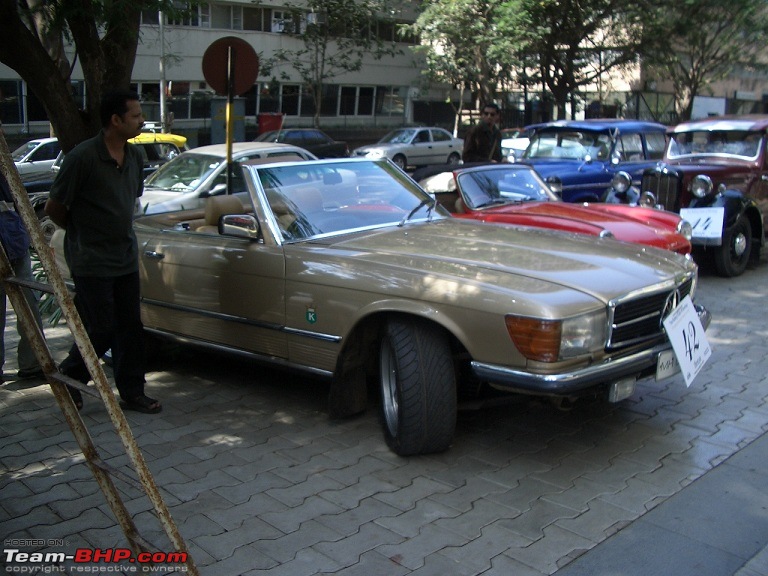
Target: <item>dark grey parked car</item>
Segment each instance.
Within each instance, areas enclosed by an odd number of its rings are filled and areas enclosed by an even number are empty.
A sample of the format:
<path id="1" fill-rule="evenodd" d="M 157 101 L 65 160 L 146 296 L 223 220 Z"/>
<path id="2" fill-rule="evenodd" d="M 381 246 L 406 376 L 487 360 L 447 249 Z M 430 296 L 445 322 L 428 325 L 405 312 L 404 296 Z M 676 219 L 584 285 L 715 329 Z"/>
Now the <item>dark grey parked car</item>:
<path id="1" fill-rule="evenodd" d="M 350 156 L 348 144 L 343 141 L 336 141 L 319 129 L 301 128 L 295 129 L 287 129 L 266 132 L 258 136 L 254 141 L 259 142 L 272 142 L 289 144 L 303 148 L 307 150 L 319 158 L 341 158 Z"/>

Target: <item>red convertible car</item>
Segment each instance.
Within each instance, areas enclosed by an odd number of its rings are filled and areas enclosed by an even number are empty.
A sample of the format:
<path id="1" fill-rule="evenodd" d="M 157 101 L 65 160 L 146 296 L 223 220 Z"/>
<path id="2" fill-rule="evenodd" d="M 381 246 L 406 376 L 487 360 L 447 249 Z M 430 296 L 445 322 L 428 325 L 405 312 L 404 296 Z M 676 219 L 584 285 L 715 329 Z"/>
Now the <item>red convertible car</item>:
<path id="1" fill-rule="evenodd" d="M 476 219 L 484 222 L 539 227 L 611 238 L 624 241 L 639 243 L 684 254 L 691 253 L 691 225 L 677 214 L 665 211 L 612 204 L 594 203 L 574 204 L 561 201 L 532 168 L 525 164 L 495 164 L 467 165 L 460 167 L 432 167 L 415 172 L 414 179 L 456 217 Z"/>

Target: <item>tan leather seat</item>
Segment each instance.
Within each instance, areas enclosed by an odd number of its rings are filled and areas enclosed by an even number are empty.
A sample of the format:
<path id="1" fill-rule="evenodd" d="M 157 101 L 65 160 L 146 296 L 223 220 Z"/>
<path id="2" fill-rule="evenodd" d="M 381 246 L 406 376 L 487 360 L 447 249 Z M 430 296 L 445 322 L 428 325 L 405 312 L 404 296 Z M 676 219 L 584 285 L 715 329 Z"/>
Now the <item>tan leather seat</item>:
<path id="1" fill-rule="evenodd" d="M 466 213 L 466 208 L 463 200 L 460 195 L 454 203 L 455 213 L 462 214 Z"/>
<path id="2" fill-rule="evenodd" d="M 241 214 L 245 212 L 241 201 L 238 197 L 230 195 L 223 195 L 221 196 L 213 196 L 208 198 L 205 203 L 205 224 L 197 228 L 196 231 L 201 233 L 218 234 L 218 226 L 221 216 L 232 214 Z"/>

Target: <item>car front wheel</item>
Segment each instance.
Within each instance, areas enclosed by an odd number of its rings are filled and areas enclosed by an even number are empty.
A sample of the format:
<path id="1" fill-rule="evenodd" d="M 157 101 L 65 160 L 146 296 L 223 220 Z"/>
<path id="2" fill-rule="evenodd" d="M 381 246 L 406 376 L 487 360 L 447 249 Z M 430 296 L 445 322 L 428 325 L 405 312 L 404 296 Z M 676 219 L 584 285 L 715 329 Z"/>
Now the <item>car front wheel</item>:
<path id="1" fill-rule="evenodd" d="M 438 327 L 418 319 L 403 317 L 396 317 L 389 320 L 383 329 L 379 357 L 379 368 L 381 399 L 381 412 L 386 441 L 390 448 L 401 456 L 439 452 L 447 449 L 451 444 L 455 430 L 457 406 L 456 393 L 456 379 L 447 335 Z"/>
<path id="2" fill-rule="evenodd" d="M 461 159 L 461 156 L 456 152 L 454 152 L 449 155 L 447 164 L 448 163 L 450 165 L 454 165 L 458 164 Z"/>
<path id="3" fill-rule="evenodd" d="M 407 161 L 405 156 L 401 154 L 398 154 L 394 156 L 393 161 L 397 166 L 403 170 L 405 170 L 407 166 Z"/>
<path id="4" fill-rule="evenodd" d="M 752 244 L 751 226 L 749 220 L 742 215 L 732 227 L 724 232 L 722 245 L 715 249 L 714 262 L 718 275 L 726 277 L 733 277 L 741 275 L 745 270 L 749 261 Z"/>

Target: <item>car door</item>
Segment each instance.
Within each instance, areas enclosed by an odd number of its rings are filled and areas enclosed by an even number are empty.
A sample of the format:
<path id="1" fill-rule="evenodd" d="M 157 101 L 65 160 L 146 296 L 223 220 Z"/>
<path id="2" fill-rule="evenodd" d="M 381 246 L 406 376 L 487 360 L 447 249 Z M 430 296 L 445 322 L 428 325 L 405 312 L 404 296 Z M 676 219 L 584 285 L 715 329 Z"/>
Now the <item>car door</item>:
<path id="1" fill-rule="evenodd" d="M 60 146 L 57 141 L 44 143 L 39 146 L 21 163 L 16 166 L 21 174 L 43 173 L 49 171 L 53 164 L 60 150 Z"/>
<path id="2" fill-rule="evenodd" d="M 431 140 L 430 131 L 427 129 L 421 129 L 416 132 L 411 142 L 411 145 L 407 151 L 408 157 L 408 163 L 414 165 L 424 165 L 434 163 L 433 158 L 435 157 L 433 144 Z"/>
<path id="3" fill-rule="evenodd" d="M 207 343 L 274 358 L 287 358 L 287 344 L 284 330 L 285 318 L 284 288 L 285 284 L 285 265 L 282 247 L 258 242 L 248 239 L 196 232 L 192 228 L 186 229 L 180 219 L 183 213 L 176 213 L 162 229 L 142 225 L 142 219 L 137 220 L 136 227 L 140 249 L 140 269 L 142 292 L 142 318 L 147 329 L 167 332 Z M 195 211 L 186 211 L 193 217 Z M 150 221 L 160 217 L 147 217 Z"/>
<path id="4" fill-rule="evenodd" d="M 433 129 L 431 133 L 433 144 L 433 148 L 434 154 L 432 163 L 446 163 L 450 155 L 454 153 L 461 155 L 462 151 L 458 145 L 454 141 L 450 133 L 443 130 Z"/>

